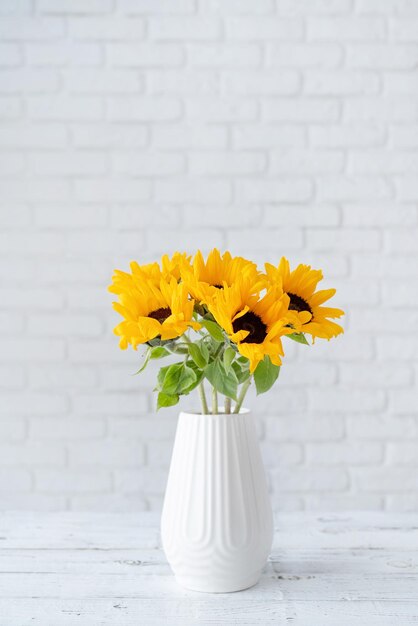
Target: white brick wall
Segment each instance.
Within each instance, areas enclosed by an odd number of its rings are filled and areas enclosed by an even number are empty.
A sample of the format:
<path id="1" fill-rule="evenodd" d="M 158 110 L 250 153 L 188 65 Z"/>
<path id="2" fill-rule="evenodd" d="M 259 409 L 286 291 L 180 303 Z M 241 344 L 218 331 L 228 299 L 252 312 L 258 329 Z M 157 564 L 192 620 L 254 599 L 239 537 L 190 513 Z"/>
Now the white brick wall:
<path id="1" fill-rule="evenodd" d="M 313 348 L 291 345 L 277 387 L 268 395 L 247 402 L 259 412 L 258 426 L 274 504 L 278 509 L 359 508 L 418 509 L 418 73 L 418 1 L 403 0 L 0 0 L 0 508 L 75 509 L 143 509 L 160 507 L 174 433 L 177 409 L 153 413 L 151 390 L 156 369 L 132 378 L 139 356 L 120 352 L 111 331 L 115 322 L 106 288 L 114 267 L 124 268 L 132 257 L 147 263 L 165 251 L 228 246 L 235 252 L 274 262 L 283 254 L 323 268 L 329 285 L 338 287 L 337 304 L 347 310 L 345 337 Z"/>

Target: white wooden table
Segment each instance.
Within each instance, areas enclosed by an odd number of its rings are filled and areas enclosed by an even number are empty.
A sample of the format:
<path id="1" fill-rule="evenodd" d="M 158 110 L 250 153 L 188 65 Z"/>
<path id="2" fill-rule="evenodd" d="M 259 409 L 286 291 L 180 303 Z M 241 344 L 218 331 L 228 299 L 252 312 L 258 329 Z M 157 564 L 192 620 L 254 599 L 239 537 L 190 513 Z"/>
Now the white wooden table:
<path id="1" fill-rule="evenodd" d="M 280 514 L 276 516 L 276 535 L 271 557 L 259 585 L 245 591 L 231 594 L 203 594 L 185 590 L 177 586 L 160 546 L 159 516 L 153 513 L 124 514 L 50 513 L 0 513 L 0 625 L 8 626 L 110 625 L 114 626 L 195 625 L 261 625 L 352 626 L 360 623 L 369 626 L 397 626 L 418 625 L 418 515 L 366 514 Z"/>

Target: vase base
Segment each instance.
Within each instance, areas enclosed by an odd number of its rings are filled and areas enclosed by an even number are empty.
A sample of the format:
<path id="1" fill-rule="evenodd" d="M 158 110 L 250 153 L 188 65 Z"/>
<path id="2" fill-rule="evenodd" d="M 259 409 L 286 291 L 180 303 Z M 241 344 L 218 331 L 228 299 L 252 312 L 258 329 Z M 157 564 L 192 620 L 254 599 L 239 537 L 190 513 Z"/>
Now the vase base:
<path id="1" fill-rule="evenodd" d="M 257 573 L 245 578 L 242 577 L 233 579 L 227 581 L 211 580 L 200 579 L 199 577 L 193 577 L 175 576 L 177 583 L 181 586 L 190 590 L 205 593 L 230 593 L 244 590 L 253 586 L 258 583 L 261 573 L 259 570 Z"/>

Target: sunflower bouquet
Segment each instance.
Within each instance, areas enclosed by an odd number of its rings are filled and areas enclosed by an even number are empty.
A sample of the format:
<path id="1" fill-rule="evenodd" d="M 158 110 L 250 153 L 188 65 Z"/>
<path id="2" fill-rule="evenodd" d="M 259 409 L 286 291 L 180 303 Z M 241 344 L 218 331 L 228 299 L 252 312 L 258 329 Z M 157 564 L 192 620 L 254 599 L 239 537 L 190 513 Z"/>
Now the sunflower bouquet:
<path id="1" fill-rule="evenodd" d="M 284 353 L 282 338 L 309 345 L 306 337 L 330 339 L 343 332 L 343 328 L 332 320 L 345 314 L 340 309 L 323 306 L 335 293 L 335 289 L 316 290 L 323 277 L 322 272 L 302 263 L 292 270 L 288 260 L 283 257 L 277 266 L 266 263 L 263 272 L 250 260 L 213 249 L 205 259 L 199 250 L 193 258 L 185 253 L 176 252 L 171 257 L 164 255 L 159 263 L 140 265 L 135 261 L 130 264 L 131 273 L 115 270 L 109 290 L 119 297 L 112 307 L 124 318 L 113 330 L 120 339 L 120 348 L 146 346 L 144 360 L 138 373 L 144 370 L 149 361 L 169 357 L 178 360 L 160 368 L 157 379 L 157 408 L 172 406 L 179 402 L 180 397 L 198 389 L 203 413 L 219 414 L 219 395 L 224 396 L 223 409 L 224 413 L 239 412 L 248 389 L 253 379 L 258 394 L 267 392 L 277 380 Z M 205 382 L 211 386 L 211 412 L 206 397 Z"/>

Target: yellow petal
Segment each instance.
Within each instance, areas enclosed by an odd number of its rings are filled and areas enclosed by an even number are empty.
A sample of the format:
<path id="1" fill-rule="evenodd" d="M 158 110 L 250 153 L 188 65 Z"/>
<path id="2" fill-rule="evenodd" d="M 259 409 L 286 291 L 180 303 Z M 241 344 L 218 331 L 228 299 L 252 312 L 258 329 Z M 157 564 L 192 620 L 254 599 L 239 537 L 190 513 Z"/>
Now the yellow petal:
<path id="1" fill-rule="evenodd" d="M 237 343 L 241 342 L 249 335 L 249 331 L 244 330 L 240 330 L 236 332 L 229 335 L 230 339 L 235 343 Z"/>

